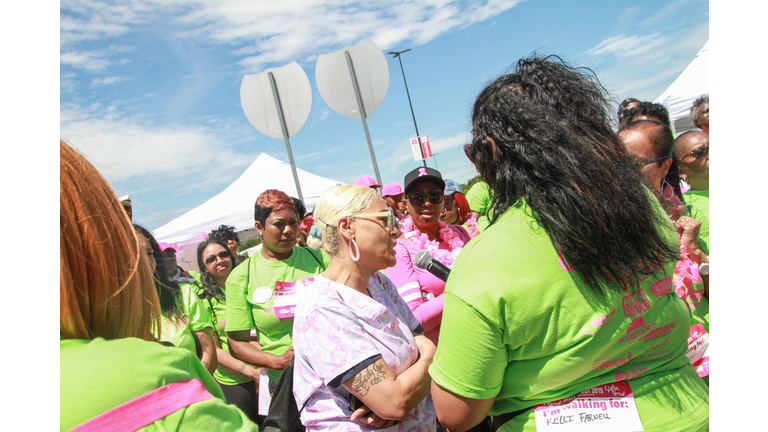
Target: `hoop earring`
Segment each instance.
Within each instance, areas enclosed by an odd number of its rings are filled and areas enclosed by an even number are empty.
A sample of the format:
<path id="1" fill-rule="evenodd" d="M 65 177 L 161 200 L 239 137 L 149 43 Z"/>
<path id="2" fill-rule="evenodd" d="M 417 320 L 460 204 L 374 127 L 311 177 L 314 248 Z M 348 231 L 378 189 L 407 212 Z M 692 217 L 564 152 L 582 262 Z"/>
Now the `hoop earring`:
<path id="1" fill-rule="evenodd" d="M 351 259 L 356 262 L 359 260 L 359 249 L 354 239 L 350 239 L 349 248 L 349 254 Z M 352 246 L 354 245 L 355 252 L 353 254 Z"/>

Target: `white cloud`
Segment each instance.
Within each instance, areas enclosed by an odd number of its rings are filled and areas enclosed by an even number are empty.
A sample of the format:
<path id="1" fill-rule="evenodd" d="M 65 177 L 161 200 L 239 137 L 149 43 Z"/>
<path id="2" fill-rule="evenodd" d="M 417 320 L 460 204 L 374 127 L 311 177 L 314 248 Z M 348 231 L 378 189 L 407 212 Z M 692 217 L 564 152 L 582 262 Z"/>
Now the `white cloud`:
<path id="1" fill-rule="evenodd" d="M 62 46 L 78 42 L 117 36 L 130 32 L 131 26 L 143 23 L 148 21 L 163 9 L 170 10 L 174 5 L 172 1 L 160 2 L 137 0 L 123 1 L 119 3 L 88 0 L 60 0 L 60 42 Z"/>
<path id="2" fill-rule="evenodd" d="M 669 17 L 669 16 L 673 15 L 679 10 L 698 1 L 685 0 L 673 0 L 675 1 L 670 1 L 654 15 L 644 20 L 641 25 L 646 27 L 654 25 L 659 23 L 663 21 Z M 697 2 L 701 3 L 701 1 Z"/>
<path id="3" fill-rule="evenodd" d="M 125 59 L 125 58 L 120 60 L 120 65 L 124 65 L 129 63 L 132 61 L 129 59 Z"/>
<path id="4" fill-rule="evenodd" d="M 104 108 L 97 103 L 87 108 L 74 105 L 62 107 L 60 114 L 61 121 L 60 135 L 63 140 L 76 148 L 90 160 L 113 186 L 117 184 L 129 185 L 131 190 L 138 191 L 165 188 L 172 184 L 179 189 L 166 191 L 187 196 L 193 193 L 227 185 L 255 159 L 256 154 L 236 152 L 233 142 L 233 132 L 229 130 L 198 125 L 170 125 L 154 126 L 143 121 L 141 117 L 129 117 L 120 113 L 114 105 Z"/>
<path id="5" fill-rule="evenodd" d="M 69 52 L 61 53 L 60 58 L 60 63 L 90 72 L 103 72 L 110 63 L 110 62 L 102 57 L 104 56 L 104 52 L 99 50 L 100 51 L 91 51 Z"/>
<path id="6" fill-rule="evenodd" d="M 377 159 L 381 165 L 392 171 L 397 170 L 403 163 L 413 163 L 413 155 L 409 143 L 403 143 L 397 145 L 396 151 L 382 152 L 381 156 L 377 152 Z M 441 138 L 430 138 L 430 146 L 433 153 L 444 151 L 450 148 L 463 145 L 470 141 L 470 134 L 465 131 L 449 137 Z"/>
<path id="7" fill-rule="evenodd" d="M 119 5 L 91 0 L 62 0 L 61 5 L 61 47 L 85 40 L 117 36 L 130 31 L 132 27 L 159 19 L 180 37 L 209 39 L 216 43 L 236 45 L 232 54 L 245 57 L 238 63 L 249 73 L 259 72 L 269 65 L 286 63 L 296 59 L 311 59 L 316 54 L 335 51 L 346 45 L 355 45 L 372 38 L 383 50 L 410 39 L 415 45 L 423 44 L 443 34 L 492 17 L 514 6 L 522 0 L 492 0 L 466 3 L 456 0 L 420 0 L 404 2 L 376 2 L 341 0 L 310 0 L 257 2 L 248 0 L 222 0 L 214 2 L 202 0 L 180 0 L 165 2 L 129 0 Z"/>
<path id="8" fill-rule="evenodd" d="M 439 152 L 454 147 L 459 146 L 463 146 L 471 141 L 471 135 L 469 132 L 465 131 L 450 137 L 443 138 L 432 140 L 430 140 L 430 145 L 433 153 Z"/>
<path id="9" fill-rule="evenodd" d="M 661 36 L 659 32 L 654 34 L 643 36 L 633 36 L 619 35 L 605 40 L 589 50 L 585 53 L 595 56 L 606 55 L 613 55 L 617 57 L 629 57 L 634 56 L 648 52 L 654 48 L 667 42 L 670 37 Z"/>
<path id="10" fill-rule="evenodd" d="M 93 88 L 103 86 L 110 85 L 127 80 L 129 77 L 105 77 L 103 78 L 97 78 L 91 81 L 91 87 Z"/>
<path id="11" fill-rule="evenodd" d="M 616 95 L 632 96 L 642 100 L 653 100 L 660 95 L 676 76 L 680 74 L 693 59 L 709 38 L 709 26 L 707 21 L 679 32 L 661 36 L 656 33 L 642 36 L 636 35 L 631 36 L 621 35 L 607 39 L 585 53 L 590 56 L 593 63 L 603 60 L 613 60 L 612 67 L 599 72 L 600 82 Z"/>

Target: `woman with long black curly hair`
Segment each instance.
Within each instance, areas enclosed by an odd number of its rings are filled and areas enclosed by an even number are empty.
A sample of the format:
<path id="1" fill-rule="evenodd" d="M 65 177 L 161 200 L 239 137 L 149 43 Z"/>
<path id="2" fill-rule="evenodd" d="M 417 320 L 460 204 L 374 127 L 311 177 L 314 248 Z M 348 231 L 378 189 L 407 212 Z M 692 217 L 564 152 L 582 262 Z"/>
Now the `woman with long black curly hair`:
<path id="1" fill-rule="evenodd" d="M 679 251 L 676 231 L 643 181 L 636 163 L 611 128 L 606 92 L 588 70 L 569 67 L 565 63 L 535 56 L 520 60 L 512 74 L 501 76 L 481 92 L 475 103 L 472 119 L 473 141 L 464 150 L 492 191 L 491 225 L 466 246 L 455 263 L 445 291 L 444 316 L 437 353 L 429 371 L 434 382 L 432 392 L 440 422 L 451 430 L 467 430 L 491 413 L 499 431 L 543 430 L 550 423 L 598 421 L 609 430 L 706 430 L 708 426 L 708 389 L 686 358 L 689 323 L 687 307 L 675 294 L 672 278 Z"/>
<path id="2" fill-rule="evenodd" d="M 218 362 L 218 367 L 213 374 L 221 389 L 228 403 L 235 405 L 247 415 L 249 419 L 258 424 L 262 421 L 257 414 L 257 384 L 259 380 L 259 370 L 231 356 L 225 328 L 226 324 L 226 280 L 234 267 L 235 259 L 227 240 L 212 236 L 200 243 L 197 249 L 197 261 L 200 272 L 200 283 L 196 293 L 210 318 L 210 323 L 216 332 L 216 350 Z"/>

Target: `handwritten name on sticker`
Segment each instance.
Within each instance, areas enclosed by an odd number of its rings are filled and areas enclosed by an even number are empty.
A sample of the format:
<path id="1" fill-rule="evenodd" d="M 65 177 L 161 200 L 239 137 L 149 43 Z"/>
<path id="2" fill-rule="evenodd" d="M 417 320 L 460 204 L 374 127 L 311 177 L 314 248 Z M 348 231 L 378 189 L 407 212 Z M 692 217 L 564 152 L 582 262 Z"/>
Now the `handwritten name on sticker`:
<path id="1" fill-rule="evenodd" d="M 630 386 L 625 380 L 588 389 L 574 396 L 559 400 L 535 406 L 534 412 L 537 431 L 592 432 L 642 432 L 643 428 Z"/>

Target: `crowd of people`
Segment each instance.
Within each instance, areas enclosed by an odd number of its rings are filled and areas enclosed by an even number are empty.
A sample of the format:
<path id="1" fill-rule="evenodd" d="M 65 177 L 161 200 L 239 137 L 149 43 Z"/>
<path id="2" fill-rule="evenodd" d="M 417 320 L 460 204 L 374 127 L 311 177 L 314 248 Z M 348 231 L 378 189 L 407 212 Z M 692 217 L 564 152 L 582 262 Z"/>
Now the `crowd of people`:
<path id="1" fill-rule="evenodd" d="M 463 149 L 483 179 L 467 190 L 428 166 L 413 169 L 399 182 L 380 185 L 369 176 L 325 190 L 309 215 L 300 201 L 279 190 L 264 190 L 254 204 L 254 224 L 261 246 L 250 259 L 238 256 L 239 239 L 233 227 L 215 227 L 197 249 L 198 272 L 178 266 L 176 245 L 158 242 L 148 230 L 131 222 L 130 198 L 119 200 L 93 165 L 61 141 L 60 294 L 61 430 L 159 430 L 256 430 L 517 431 L 580 428 L 597 421 L 604 430 L 678 431 L 708 430 L 709 257 L 708 94 L 695 101 L 690 113 L 695 128 L 675 136 L 665 106 L 629 98 L 619 105 L 618 118 L 611 118 L 607 93 L 588 69 L 571 67 L 556 57 L 534 57 L 518 60 L 513 72 L 499 77 L 479 93 L 472 112 L 472 141 Z"/>

